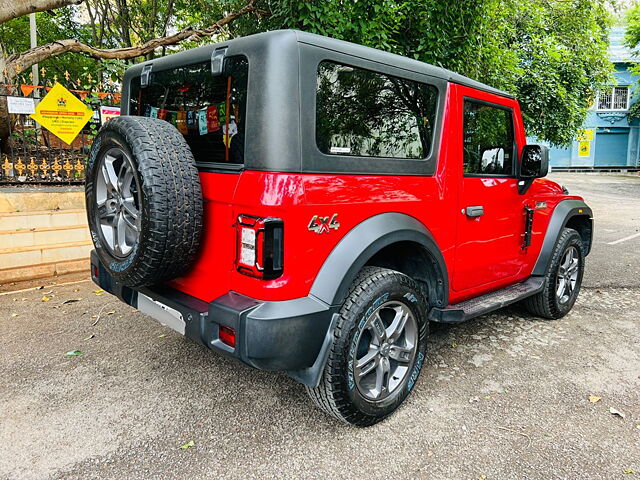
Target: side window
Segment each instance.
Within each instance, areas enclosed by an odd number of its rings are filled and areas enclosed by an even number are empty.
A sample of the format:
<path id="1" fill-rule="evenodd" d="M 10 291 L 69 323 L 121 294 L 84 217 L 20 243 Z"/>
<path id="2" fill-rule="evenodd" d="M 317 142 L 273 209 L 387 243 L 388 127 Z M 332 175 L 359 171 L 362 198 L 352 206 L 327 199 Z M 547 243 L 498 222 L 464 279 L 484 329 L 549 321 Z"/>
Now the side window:
<path id="1" fill-rule="evenodd" d="M 239 165 L 244 164 L 244 134 L 245 128 L 248 68 L 248 62 L 245 56 L 233 56 L 225 59 L 223 76 L 211 76 L 211 61 L 187 65 L 151 73 L 150 85 L 141 89 L 139 78 L 133 80 L 131 85 L 130 114 L 158 118 L 162 119 L 174 125 L 184 136 L 198 164 L 224 163 Z"/>
<path id="2" fill-rule="evenodd" d="M 514 163 L 514 134 L 512 112 L 508 109 L 468 100 L 464 101 L 463 161 L 465 174 L 480 175 L 512 175 Z"/>
<path id="3" fill-rule="evenodd" d="M 320 151 L 330 155 L 420 159 L 428 157 L 431 151 L 438 99 L 438 91 L 436 87 L 418 82 L 332 62 L 326 61 L 320 63 L 318 70 L 316 98 L 316 142 Z"/>

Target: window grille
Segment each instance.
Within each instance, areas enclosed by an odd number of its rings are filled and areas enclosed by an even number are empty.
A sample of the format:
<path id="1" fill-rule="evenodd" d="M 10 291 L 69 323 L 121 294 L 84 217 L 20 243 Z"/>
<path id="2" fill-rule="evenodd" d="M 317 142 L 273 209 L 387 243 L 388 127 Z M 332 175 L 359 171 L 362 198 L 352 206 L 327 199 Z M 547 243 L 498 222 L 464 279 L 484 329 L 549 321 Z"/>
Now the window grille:
<path id="1" fill-rule="evenodd" d="M 615 87 L 608 87 L 608 89 L 600 92 L 598 97 L 597 110 L 627 110 L 629 106 L 629 86 L 617 86 Z"/>
<path id="2" fill-rule="evenodd" d="M 629 91 L 628 87 L 615 87 L 613 95 L 613 110 L 626 110 L 628 107 L 628 101 Z"/>

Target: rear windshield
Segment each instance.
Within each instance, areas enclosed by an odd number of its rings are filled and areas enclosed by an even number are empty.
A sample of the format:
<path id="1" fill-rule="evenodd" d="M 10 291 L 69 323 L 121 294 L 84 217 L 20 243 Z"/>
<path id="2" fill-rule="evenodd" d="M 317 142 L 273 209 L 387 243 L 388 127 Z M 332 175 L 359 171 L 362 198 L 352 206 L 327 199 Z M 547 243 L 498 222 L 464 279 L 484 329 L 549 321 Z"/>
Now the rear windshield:
<path id="1" fill-rule="evenodd" d="M 224 72 L 222 76 L 211 76 L 211 65 L 209 61 L 151 73 L 150 84 L 141 89 L 139 77 L 132 82 L 130 98 L 130 114 L 135 115 L 159 118 L 171 123 L 183 134 L 192 151 L 199 166 L 214 164 L 242 165 L 244 161 L 244 141 L 248 67 L 247 59 L 243 56 L 235 56 L 225 59 Z"/>

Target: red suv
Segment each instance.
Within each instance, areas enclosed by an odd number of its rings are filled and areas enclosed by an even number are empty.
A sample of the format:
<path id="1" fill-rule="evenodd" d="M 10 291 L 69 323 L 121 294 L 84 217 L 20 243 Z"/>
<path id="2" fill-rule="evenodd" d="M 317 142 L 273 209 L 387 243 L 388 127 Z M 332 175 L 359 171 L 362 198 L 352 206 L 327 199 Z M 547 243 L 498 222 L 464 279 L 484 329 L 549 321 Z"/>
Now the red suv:
<path id="1" fill-rule="evenodd" d="M 109 121 L 96 138 L 90 155 L 86 191 L 88 218 L 95 246 L 91 259 L 93 281 L 128 304 L 203 345 L 259 369 L 284 371 L 305 385 L 316 405 L 340 420 L 361 426 L 374 424 L 393 412 L 411 392 L 425 360 L 429 322 L 458 323 L 518 301 L 541 318 L 560 318 L 568 312 L 576 300 L 592 238 L 592 212 L 583 200 L 544 178 L 548 169 L 548 151 L 544 146 L 527 145 L 518 101 L 508 94 L 449 71 L 403 57 L 333 39 L 295 31 L 277 31 L 236 39 L 131 66 L 124 77 L 123 116 Z"/>

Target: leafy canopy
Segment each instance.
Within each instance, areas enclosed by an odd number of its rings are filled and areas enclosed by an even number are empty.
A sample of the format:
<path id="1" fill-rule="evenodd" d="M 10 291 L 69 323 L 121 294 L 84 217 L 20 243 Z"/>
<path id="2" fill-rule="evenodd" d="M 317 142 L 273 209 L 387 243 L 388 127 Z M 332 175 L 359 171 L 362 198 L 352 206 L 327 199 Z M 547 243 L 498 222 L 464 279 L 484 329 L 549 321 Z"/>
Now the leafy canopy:
<path id="1" fill-rule="evenodd" d="M 256 6 L 271 13 L 269 17 L 251 16 L 239 18 L 228 27 L 230 36 L 245 35 L 278 28 L 294 28 L 342 39 L 407 56 L 452 70 L 514 94 L 520 100 L 528 134 L 558 145 L 570 143 L 583 122 L 595 91 L 610 80 L 611 66 L 607 56 L 609 17 L 606 7 L 611 0 L 407 0 L 257 0 Z M 66 38 L 75 38 L 99 48 L 128 47 L 185 27 L 199 28 L 210 25 L 230 11 L 237 11 L 245 5 L 245 0 L 87 0 L 85 5 L 38 14 L 39 44 Z M 100 72 L 115 79 L 120 77 L 126 65 L 123 61 L 99 62 L 74 53 L 43 61 L 40 65 L 55 70 L 59 78 L 66 69 L 74 79 L 87 72 Z M 26 50 L 28 46 L 28 17 L 24 16 L 0 25 L 0 44 L 7 54 Z M 630 10 L 628 41 L 635 46 L 640 43 L 640 5 Z M 184 42 L 179 48 L 194 47 L 193 42 Z M 155 54 L 169 53 L 158 50 Z"/>
<path id="2" fill-rule="evenodd" d="M 76 15 L 75 6 L 59 9 L 51 13 L 47 12 L 36 13 L 38 43 L 43 44 L 66 38 L 88 39 L 90 34 L 89 27 L 80 23 L 75 19 Z M 22 16 L 0 25 L 0 45 L 6 55 L 17 53 L 28 50 L 30 46 L 29 25 L 29 16 Z M 55 75 L 61 80 L 66 70 L 72 79 L 78 79 L 90 69 L 94 69 L 94 77 L 97 70 L 97 63 L 93 60 L 77 54 L 72 54 L 65 57 L 50 59 L 40 64 L 40 68 L 44 67 L 50 73 L 46 76 L 51 79 Z M 18 80 L 27 83 L 31 83 L 30 70 L 23 75 Z"/>
<path id="3" fill-rule="evenodd" d="M 626 13 L 625 19 L 627 26 L 625 32 L 625 45 L 635 51 L 636 55 L 640 52 L 640 3 L 635 3 Z M 632 104 L 629 110 L 629 120 L 636 120 L 640 119 L 640 102 L 636 102 Z M 635 64 L 631 69 L 635 76 L 640 76 L 640 64 Z"/>
<path id="4" fill-rule="evenodd" d="M 48 12 L 36 13 L 38 46 L 69 38 L 73 38 L 99 49 L 116 49 L 140 45 L 151 39 L 165 36 L 187 27 L 200 28 L 209 26 L 222 18 L 227 12 L 224 1 L 194 0 L 85 0 L 81 5 L 64 7 Z M 40 62 L 38 67 L 45 67 L 48 72 L 47 79 L 56 75 L 60 80 L 67 70 L 73 86 L 84 89 L 88 73 L 94 78 L 101 76 L 103 80 L 109 79 L 113 82 L 121 79 L 128 62 L 120 60 L 98 60 L 76 53 L 68 53 L 63 56 L 50 58 Z M 29 26 L 29 17 L 25 15 L 0 24 L 0 49 L 6 56 L 27 51 L 30 47 Z M 30 83 L 29 72 L 21 74 L 17 81 Z M 158 49 L 146 58 L 170 53 L 163 49 Z M 172 50 L 195 46 L 196 42 L 185 42 L 185 44 Z M 238 1 L 238 8 L 242 8 L 247 3 Z M 78 77 L 82 79 L 81 84 L 75 84 Z"/>
<path id="5" fill-rule="evenodd" d="M 571 142 L 584 120 L 595 91 L 610 79 L 611 66 L 607 56 L 609 17 L 606 7 L 607 0 L 460 0 L 453 2 L 438 0 L 408 0 L 399 2 L 394 0 L 320 0 L 299 2 L 292 0 L 263 0 L 262 8 L 270 10 L 273 16 L 261 19 L 240 19 L 230 27 L 233 35 L 242 35 L 280 28 L 293 28 L 338 38 L 407 56 L 435 65 L 444 67 L 514 94 L 520 100 L 528 134 L 558 145 L 565 145 Z"/>
<path id="6" fill-rule="evenodd" d="M 638 49 L 640 42 L 640 3 L 636 3 L 627 10 L 625 18 L 627 26 L 625 30 L 625 44 L 632 49 Z"/>

